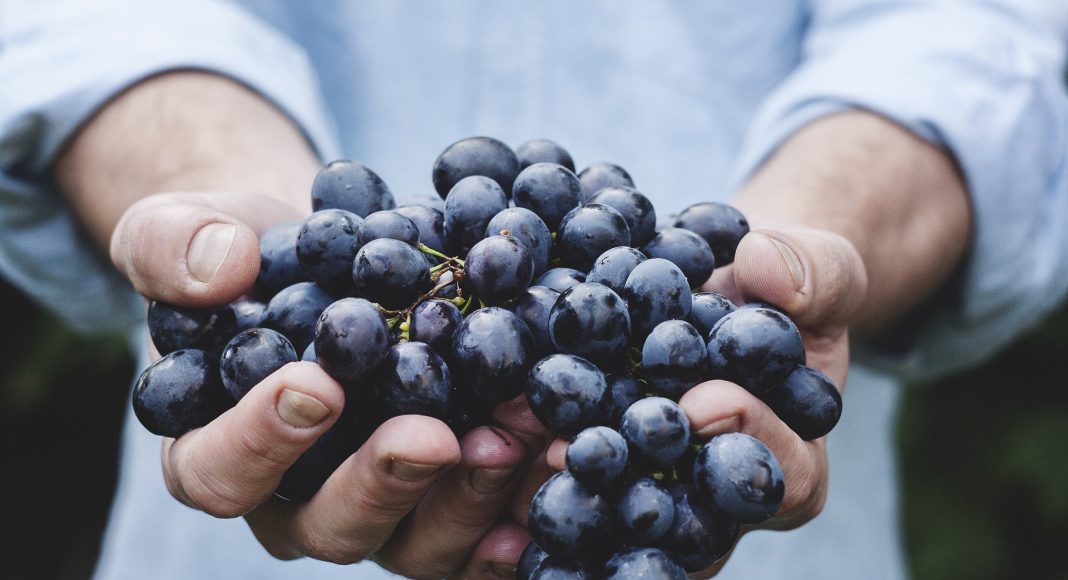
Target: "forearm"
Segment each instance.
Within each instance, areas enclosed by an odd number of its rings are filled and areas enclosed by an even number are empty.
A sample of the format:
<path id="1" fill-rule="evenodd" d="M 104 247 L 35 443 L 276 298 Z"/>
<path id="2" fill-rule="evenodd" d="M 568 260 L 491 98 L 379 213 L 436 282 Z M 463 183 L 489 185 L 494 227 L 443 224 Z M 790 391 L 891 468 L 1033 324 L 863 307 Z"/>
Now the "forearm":
<path id="1" fill-rule="evenodd" d="M 970 235 L 972 218 L 966 189 L 950 155 L 885 119 L 869 113 L 853 112 L 826 117 L 801 129 L 772 155 L 740 191 L 734 203 L 748 216 L 754 228 L 814 227 L 829 230 L 847 238 L 859 252 L 868 275 L 867 295 L 854 320 L 854 327 L 870 328 L 895 317 L 921 301 L 946 280 L 964 255 Z"/>
<path id="2" fill-rule="evenodd" d="M 154 193 L 169 191 L 216 191 L 265 194 L 303 211 L 309 210 L 308 188 L 320 163 L 302 134 L 284 114 L 257 94 L 226 78 L 200 72 L 177 72 L 157 76 L 140 83 L 108 104 L 74 137 L 56 163 L 55 176 L 72 207 L 99 246 L 105 249 L 120 217 L 136 201 Z M 264 224 L 248 224 L 254 228 Z"/>

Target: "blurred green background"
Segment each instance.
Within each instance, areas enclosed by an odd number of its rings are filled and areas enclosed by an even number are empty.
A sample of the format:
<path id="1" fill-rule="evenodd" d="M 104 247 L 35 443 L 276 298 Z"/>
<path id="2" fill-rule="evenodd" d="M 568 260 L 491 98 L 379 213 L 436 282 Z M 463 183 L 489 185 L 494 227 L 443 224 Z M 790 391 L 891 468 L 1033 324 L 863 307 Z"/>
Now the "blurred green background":
<path id="1" fill-rule="evenodd" d="M 986 366 L 936 384 L 908 388 L 898 424 L 904 499 L 905 544 L 915 579 L 1068 578 L 1068 312 L 1064 310 Z M 0 349 L 0 405 L 3 451 L 0 460 L 5 535 L 0 566 L 0 578 L 86 578 L 92 571 L 115 480 L 120 418 L 128 403 L 127 392 L 134 370 L 120 337 L 86 339 L 75 335 L 0 280 L 0 317 L 7 329 L 5 348 Z"/>

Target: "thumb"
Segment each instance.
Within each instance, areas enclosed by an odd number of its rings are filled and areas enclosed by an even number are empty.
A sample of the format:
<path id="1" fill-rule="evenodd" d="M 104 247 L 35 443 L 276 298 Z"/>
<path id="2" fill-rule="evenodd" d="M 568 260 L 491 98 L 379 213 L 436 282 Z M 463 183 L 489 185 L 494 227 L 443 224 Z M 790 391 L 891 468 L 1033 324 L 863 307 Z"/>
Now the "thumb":
<path id="1" fill-rule="evenodd" d="M 122 216 L 111 237 L 110 254 L 114 265 L 133 285 L 137 291 L 146 297 L 184 306 L 201 307 L 223 304 L 239 297 L 251 287 L 259 271 L 259 249 L 258 234 L 275 223 L 301 218 L 298 210 L 276 200 L 255 194 L 219 193 L 163 193 L 144 198 L 133 205 Z"/>
<path id="2" fill-rule="evenodd" d="M 757 230 L 744 237 L 738 247 L 734 264 L 734 276 L 738 291 L 748 301 L 765 301 L 784 309 L 799 326 L 818 332 L 832 332 L 847 326 L 865 299 L 867 288 L 867 278 L 864 264 L 856 248 L 842 236 L 825 230 L 809 229 Z"/>

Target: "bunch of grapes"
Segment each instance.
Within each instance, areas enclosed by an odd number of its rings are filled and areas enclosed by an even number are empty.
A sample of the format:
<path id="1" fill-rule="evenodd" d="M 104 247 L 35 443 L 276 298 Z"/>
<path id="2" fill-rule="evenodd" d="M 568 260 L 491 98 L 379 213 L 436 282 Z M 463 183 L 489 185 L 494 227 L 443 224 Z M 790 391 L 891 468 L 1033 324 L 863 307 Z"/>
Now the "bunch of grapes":
<path id="1" fill-rule="evenodd" d="M 346 389 L 346 407 L 339 421 L 288 470 L 275 494 L 295 502 L 310 498 L 333 472 L 385 420 L 402 414 L 423 414 L 443 420 L 459 437 L 476 426 L 491 424 L 492 407 L 522 395 L 545 428 L 571 441 L 566 453 L 567 469 L 546 480 L 531 502 L 528 525 L 533 540 L 520 563 L 521 578 L 640 577 L 675 578 L 711 565 L 731 549 L 742 525 L 759 523 L 777 512 L 785 492 L 782 471 L 770 449 L 746 434 L 730 433 L 699 442 L 677 401 L 692 387 L 710 378 L 731 380 L 758 396 L 804 439 L 820 438 L 833 428 L 842 410 L 839 391 L 825 375 L 806 366 L 801 337 L 793 321 L 771 304 L 736 305 L 719 294 L 696 291 L 717 266 L 729 264 L 749 224 L 729 204 L 699 203 L 670 218 L 658 220 L 653 205 L 619 165 L 597 162 L 577 174 L 569 153 L 553 141 L 533 139 L 514 151 L 496 139 L 474 136 L 449 145 L 434 163 L 432 180 L 439 197 L 397 208 L 390 189 L 372 170 L 355 161 L 336 161 L 323 167 L 312 184 L 313 213 L 302 222 L 277 225 L 260 236 L 261 269 L 251 294 L 221 308 L 191 309 L 153 301 L 147 314 L 152 342 L 163 356 L 141 374 L 132 397 L 137 418 L 153 433 L 174 437 L 212 421 L 272 372 L 297 359 L 315 361 Z"/>

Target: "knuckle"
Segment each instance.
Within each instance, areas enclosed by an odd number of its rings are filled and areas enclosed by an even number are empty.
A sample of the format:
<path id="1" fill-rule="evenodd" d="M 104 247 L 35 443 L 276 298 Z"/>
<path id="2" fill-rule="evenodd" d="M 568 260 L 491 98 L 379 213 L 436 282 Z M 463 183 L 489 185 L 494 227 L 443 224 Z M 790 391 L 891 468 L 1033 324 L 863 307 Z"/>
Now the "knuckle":
<path id="1" fill-rule="evenodd" d="M 188 471 L 183 488 L 186 496 L 190 502 L 202 511 L 214 517 L 227 519 L 241 516 L 248 512 L 253 506 L 247 505 L 236 491 L 222 482 L 219 478 L 203 475 L 199 470 Z"/>
<path id="2" fill-rule="evenodd" d="M 307 557 L 339 565 L 347 565 L 360 562 L 367 556 L 368 551 L 355 543 L 344 539 L 336 535 L 319 531 L 309 531 L 301 540 L 302 551 Z"/>
<path id="3" fill-rule="evenodd" d="M 241 430 L 237 441 L 239 456 L 247 458 L 250 463 L 256 466 L 256 471 L 267 472 L 281 472 L 288 468 L 293 460 L 292 453 L 287 445 L 279 445 L 257 429 Z"/>

